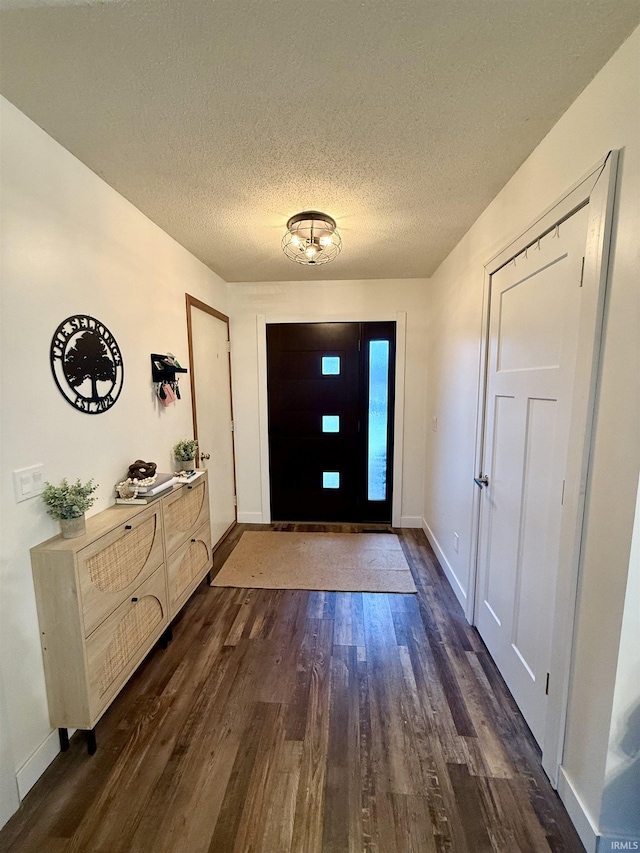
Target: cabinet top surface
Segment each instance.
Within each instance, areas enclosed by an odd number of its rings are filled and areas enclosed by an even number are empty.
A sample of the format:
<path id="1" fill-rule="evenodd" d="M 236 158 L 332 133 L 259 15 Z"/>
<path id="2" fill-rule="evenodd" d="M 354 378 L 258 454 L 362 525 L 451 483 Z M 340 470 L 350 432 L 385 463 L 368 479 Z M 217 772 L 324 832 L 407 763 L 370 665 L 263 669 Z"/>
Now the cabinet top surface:
<path id="1" fill-rule="evenodd" d="M 159 495 L 157 499 L 148 504 L 121 504 L 113 505 L 98 513 L 86 519 L 86 533 L 81 536 L 69 539 L 63 537 L 59 534 L 37 545 L 30 549 L 31 553 L 42 551 L 79 551 L 113 529 L 153 507 L 159 507 L 162 499 L 174 494 L 188 485 L 192 485 L 201 481 L 207 474 L 206 470 L 198 471 L 198 476 L 187 483 L 177 483 Z"/>

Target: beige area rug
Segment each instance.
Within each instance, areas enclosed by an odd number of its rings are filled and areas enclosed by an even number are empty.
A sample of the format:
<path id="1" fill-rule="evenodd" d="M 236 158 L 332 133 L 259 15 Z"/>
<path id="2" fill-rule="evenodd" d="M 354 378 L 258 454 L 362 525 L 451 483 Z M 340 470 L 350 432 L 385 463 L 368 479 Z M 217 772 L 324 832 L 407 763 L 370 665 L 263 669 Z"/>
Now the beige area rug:
<path id="1" fill-rule="evenodd" d="M 244 532 L 239 542 L 213 581 L 213 586 L 271 589 L 300 589 L 330 591 L 415 593 L 416 589 L 411 573 L 397 536 L 393 534 L 347 534 L 265 531 L 255 532 Z"/>

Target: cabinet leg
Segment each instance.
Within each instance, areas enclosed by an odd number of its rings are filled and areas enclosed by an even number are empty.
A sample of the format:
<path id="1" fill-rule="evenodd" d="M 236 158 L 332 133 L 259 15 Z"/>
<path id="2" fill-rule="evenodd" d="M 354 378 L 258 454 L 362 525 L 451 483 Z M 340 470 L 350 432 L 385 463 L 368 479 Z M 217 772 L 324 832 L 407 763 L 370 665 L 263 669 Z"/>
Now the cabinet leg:
<path id="1" fill-rule="evenodd" d="M 62 752 L 66 752 L 69 748 L 69 734 L 67 728 L 59 728 L 58 730 L 60 743 L 60 747 Z"/>
<path id="2" fill-rule="evenodd" d="M 86 731 L 87 745 L 87 750 L 89 755 L 95 754 L 97 747 L 95 729 L 91 729 Z"/>
<path id="3" fill-rule="evenodd" d="M 161 636 L 160 640 L 162 648 L 166 649 L 169 643 L 173 639 L 173 635 L 171 626 L 169 626 Z"/>

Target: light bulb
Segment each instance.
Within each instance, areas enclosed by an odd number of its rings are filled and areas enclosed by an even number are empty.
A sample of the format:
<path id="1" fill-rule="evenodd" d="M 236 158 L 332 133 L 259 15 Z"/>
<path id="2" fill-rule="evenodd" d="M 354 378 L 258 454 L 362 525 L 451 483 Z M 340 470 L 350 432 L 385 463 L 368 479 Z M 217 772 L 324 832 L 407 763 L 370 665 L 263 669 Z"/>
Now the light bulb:
<path id="1" fill-rule="evenodd" d="M 317 252 L 318 251 L 316 247 L 317 246 L 311 245 L 305 249 L 305 255 L 309 258 L 313 258 Z"/>
<path id="2" fill-rule="evenodd" d="M 332 237 L 329 235 L 325 235 L 321 237 L 319 241 L 321 246 L 325 248 L 333 244 Z"/>
<path id="3" fill-rule="evenodd" d="M 300 237 L 296 234 L 294 234 L 291 239 L 291 243 L 297 247 L 300 247 L 302 241 L 301 241 Z"/>

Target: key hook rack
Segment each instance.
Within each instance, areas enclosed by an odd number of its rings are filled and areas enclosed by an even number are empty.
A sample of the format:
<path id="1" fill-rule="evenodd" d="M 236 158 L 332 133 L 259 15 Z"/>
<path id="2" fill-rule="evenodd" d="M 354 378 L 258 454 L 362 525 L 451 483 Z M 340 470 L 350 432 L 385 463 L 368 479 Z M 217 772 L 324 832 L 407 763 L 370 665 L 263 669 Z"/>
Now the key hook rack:
<path id="1" fill-rule="evenodd" d="M 167 407 L 181 398 L 177 374 L 187 374 L 187 369 L 181 367 L 175 358 L 171 353 L 164 354 L 152 353 L 151 358 L 152 381 L 155 385 L 156 393 L 163 406 Z"/>
<path id="2" fill-rule="evenodd" d="M 152 381 L 155 383 L 174 382 L 176 378 L 176 374 L 184 374 L 189 373 L 187 369 L 178 366 L 170 361 L 166 354 L 151 353 L 151 359 Z"/>

